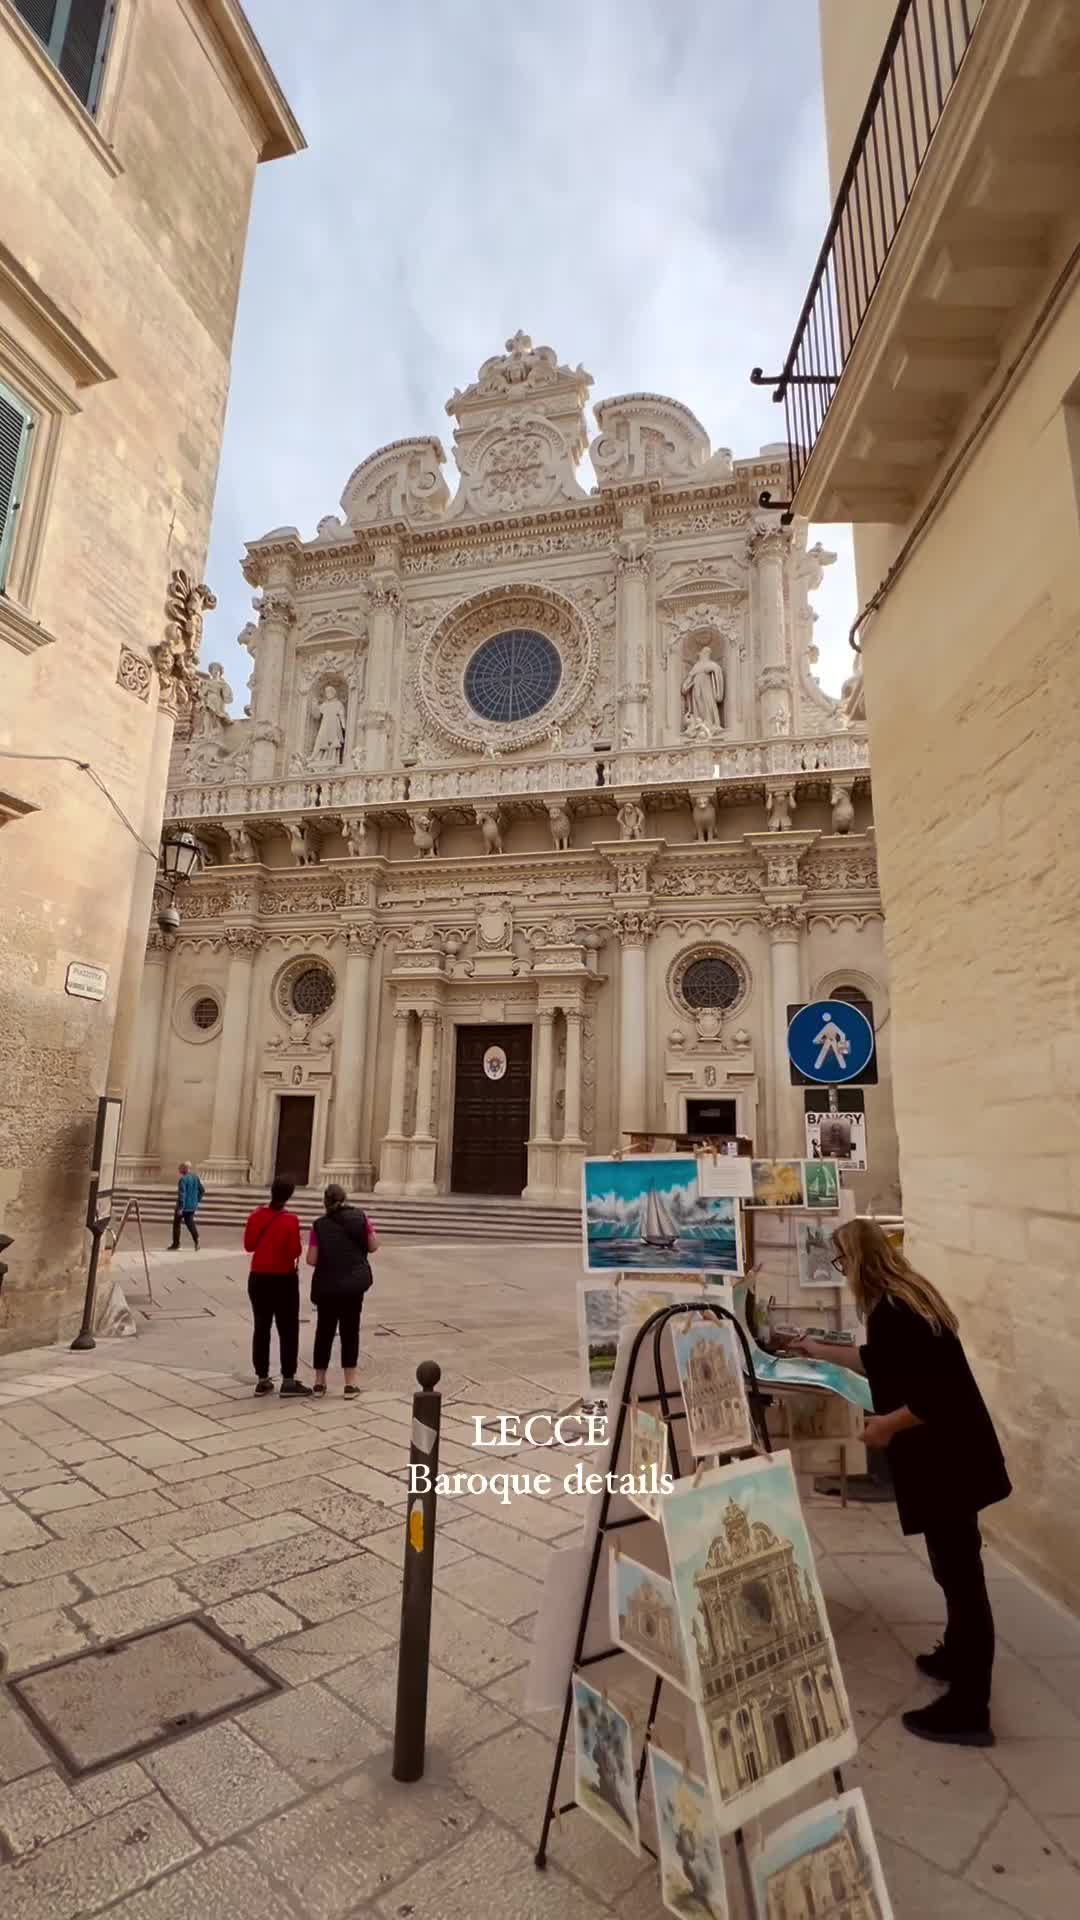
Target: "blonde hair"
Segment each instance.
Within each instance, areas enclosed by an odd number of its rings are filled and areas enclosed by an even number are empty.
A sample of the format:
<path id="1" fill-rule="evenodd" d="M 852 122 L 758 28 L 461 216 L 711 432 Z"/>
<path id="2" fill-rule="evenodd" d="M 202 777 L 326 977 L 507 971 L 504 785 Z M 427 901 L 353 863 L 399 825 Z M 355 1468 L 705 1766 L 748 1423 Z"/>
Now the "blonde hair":
<path id="1" fill-rule="evenodd" d="M 926 1321 L 935 1333 L 958 1332 L 958 1318 L 933 1284 L 913 1268 L 903 1254 L 875 1222 L 856 1218 L 840 1226 L 832 1235 L 833 1245 L 845 1261 L 845 1276 L 860 1316 L 865 1321 L 880 1301 L 889 1300 L 904 1304 Z"/>

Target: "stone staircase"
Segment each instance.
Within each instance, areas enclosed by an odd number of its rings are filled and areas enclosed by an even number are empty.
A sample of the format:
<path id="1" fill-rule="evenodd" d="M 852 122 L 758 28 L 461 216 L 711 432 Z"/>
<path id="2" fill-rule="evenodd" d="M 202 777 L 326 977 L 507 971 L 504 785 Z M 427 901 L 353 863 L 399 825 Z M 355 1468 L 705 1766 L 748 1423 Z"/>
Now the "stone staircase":
<path id="1" fill-rule="evenodd" d="M 427 1241 L 576 1244 L 580 1241 L 580 1214 L 576 1208 L 534 1204 L 513 1198 L 453 1196 L 408 1199 L 377 1195 L 355 1195 L 355 1202 L 371 1212 L 381 1238 L 404 1237 Z M 267 1199 L 265 1189 L 250 1186 L 208 1187 L 198 1213 L 200 1227 L 228 1228 L 240 1235 L 248 1214 Z M 116 1218 L 128 1198 L 137 1198 L 143 1223 L 171 1223 L 175 1199 L 174 1185 L 136 1185 L 118 1190 Z M 290 1203 L 305 1230 L 323 1210 L 321 1191 L 310 1188 L 297 1190 Z"/>

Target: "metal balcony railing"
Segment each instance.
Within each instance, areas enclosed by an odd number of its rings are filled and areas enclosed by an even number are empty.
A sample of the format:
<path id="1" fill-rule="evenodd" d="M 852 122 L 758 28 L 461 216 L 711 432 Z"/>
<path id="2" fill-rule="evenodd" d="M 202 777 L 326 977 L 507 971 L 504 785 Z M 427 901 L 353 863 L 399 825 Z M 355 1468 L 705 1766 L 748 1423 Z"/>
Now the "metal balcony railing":
<path id="1" fill-rule="evenodd" d="M 792 343 L 780 374 L 768 377 L 757 367 L 750 376 L 753 384 L 774 386 L 773 401 L 784 401 L 789 458 L 789 506 L 794 498 L 915 187 L 916 181 L 974 33 L 985 0 L 900 0 L 857 132 Z"/>

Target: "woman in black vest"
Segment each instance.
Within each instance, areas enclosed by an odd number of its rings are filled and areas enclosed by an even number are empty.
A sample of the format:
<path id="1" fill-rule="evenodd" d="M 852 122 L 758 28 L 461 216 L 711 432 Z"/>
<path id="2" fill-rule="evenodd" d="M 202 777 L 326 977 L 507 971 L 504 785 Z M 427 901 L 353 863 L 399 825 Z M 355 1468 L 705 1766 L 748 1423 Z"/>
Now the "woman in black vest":
<path id="1" fill-rule="evenodd" d="M 948 1688 L 931 1706 L 903 1714 L 905 1728 L 924 1739 L 964 1745 L 992 1746 L 989 1707 L 996 1632 L 982 1562 L 978 1512 L 1008 1497 L 1012 1489 L 995 1429 L 958 1337 L 958 1319 L 931 1282 L 916 1272 L 873 1221 L 853 1220 L 836 1229 L 834 1266 L 844 1275 L 866 1329 L 866 1345 L 845 1355 L 846 1364 L 859 1365 L 869 1380 L 875 1413 L 865 1421 L 866 1446 L 886 1449 L 903 1533 L 924 1533 L 932 1574 L 945 1594 L 947 1621 L 944 1638 L 936 1649 L 915 1657 L 919 1669 Z M 836 1359 L 836 1347 L 809 1340 L 801 1345 L 812 1357 Z"/>
<path id="2" fill-rule="evenodd" d="M 315 1375 L 314 1394 L 323 1396 L 335 1334 L 339 1335 L 346 1397 L 353 1398 L 360 1392 L 355 1379 L 359 1357 L 359 1336 L 363 1297 L 373 1281 L 368 1256 L 379 1245 L 375 1229 L 361 1209 L 348 1205 L 345 1190 L 337 1184 L 328 1186 L 324 1194 L 325 1213 L 312 1226 L 306 1260 L 314 1270 L 310 1297 L 317 1310 L 313 1363 Z"/>

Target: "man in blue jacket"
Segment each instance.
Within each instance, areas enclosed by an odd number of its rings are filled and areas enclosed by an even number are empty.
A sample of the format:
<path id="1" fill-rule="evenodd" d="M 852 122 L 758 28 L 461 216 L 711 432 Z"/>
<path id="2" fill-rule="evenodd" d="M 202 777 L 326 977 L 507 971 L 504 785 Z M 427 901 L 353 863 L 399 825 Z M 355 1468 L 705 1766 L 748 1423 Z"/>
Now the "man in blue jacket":
<path id="1" fill-rule="evenodd" d="M 179 1174 L 176 1207 L 173 1223 L 173 1234 L 170 1250 L 179 1250 L 181 1223 L 186 1227 L 197 1251 L 199 1245 L 199 1238 L 195 1218 L 196 1211 L 204 1196 L 204 1188 L 200 1179 L 191 1169 L 188 1163 L 181 1163 L 178 1170 Z"/>

